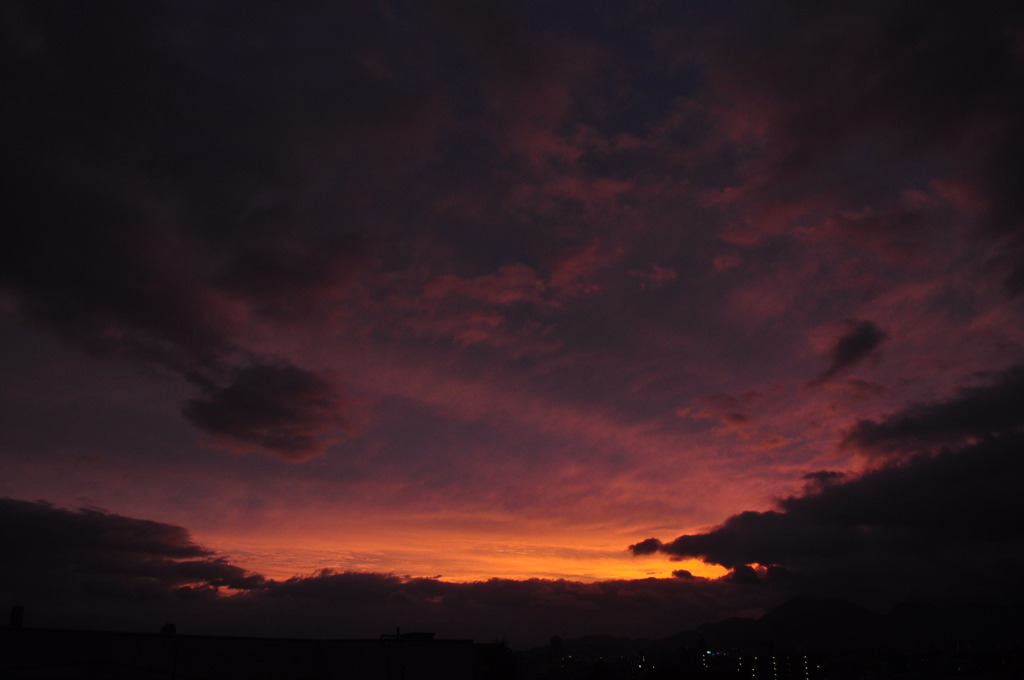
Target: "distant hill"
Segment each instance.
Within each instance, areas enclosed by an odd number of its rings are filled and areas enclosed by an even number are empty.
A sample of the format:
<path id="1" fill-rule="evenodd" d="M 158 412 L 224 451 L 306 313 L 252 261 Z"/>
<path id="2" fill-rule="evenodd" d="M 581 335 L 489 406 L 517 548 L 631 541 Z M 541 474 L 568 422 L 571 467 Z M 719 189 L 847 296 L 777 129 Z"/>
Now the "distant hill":
<path id="1" fill-rule="evenodd" d="M 718 650 L 733 648 L 754 652 L 769 648 L 780 654 L 799 650 L 829 653 L 845 650 L 892 649 L 990 648 L 1018 644 L 1024 636 L 1024 626 L 1018 607 L 1010 605 L 970 605 L 946 608 L 919 601 L 905 602 L 883 615 L 845 599 L 798 597 L 787 601 L 759 618 L 731 618 L 703 624 L 695 629 L 678 633 L 658 640 L 638 640 L 597 635 L 561 642 L 564 654 L 621 654 L 662 653 L 701 645 Z"/>
<path id="2" fill-rule="evenodd" d="M 762 640 L 773 640 L 777 647 L 825 650 L 874 647 L 883 642 L 885 617 L 857 604 L 839 599 L 819 599 L 807 597 L 799 597 L 788 601 L 766 614 L 757 621 L 757 631 Z"/>

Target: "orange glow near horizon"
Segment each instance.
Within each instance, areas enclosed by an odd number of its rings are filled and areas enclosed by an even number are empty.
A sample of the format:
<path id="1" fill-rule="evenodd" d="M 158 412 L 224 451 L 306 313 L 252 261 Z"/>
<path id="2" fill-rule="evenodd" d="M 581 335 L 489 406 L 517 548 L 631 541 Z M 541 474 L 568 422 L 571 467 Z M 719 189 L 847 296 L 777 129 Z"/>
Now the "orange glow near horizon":
<path id="1" fill-rule="evenodd" d="M 566 546 L 519 541 L 485 542 L 465 537 L 440 536 L 406 543 L 404 548 L 381 548 L 379 542 L 350 543 L 340 549 L 336 540 L 312 539 L 296 545 L 283 542 L 222 536 L 204 538 L 234 564 L 274 580 L 310 575 L 322 570 L 388 573 L 400 576 L 434 578 L 451 582 L 474 582 L 495 578 L 519 580 L 532 579 L 561 579 L 584 582 L 654 578 L 672 578 L 672 571 L 685 570 L 698 578 L 718 578 L 729 570 L 697 560 L 671 561 L 663 557 L 633 556 L 624 549 L 617 550 L 604 547 Z"/>

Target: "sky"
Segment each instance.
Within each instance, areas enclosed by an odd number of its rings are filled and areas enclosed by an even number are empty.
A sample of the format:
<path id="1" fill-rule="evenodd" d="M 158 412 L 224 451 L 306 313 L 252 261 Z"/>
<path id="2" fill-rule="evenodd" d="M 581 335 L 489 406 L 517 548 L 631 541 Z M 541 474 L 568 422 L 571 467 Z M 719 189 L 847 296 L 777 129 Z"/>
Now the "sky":
<path id="1" fill-rule="evenodd" d="M 946 604 L 1017 597 L 1024 565 L 1024 431 L 1024 9 L 1016 2 L 351 2 L 179 2 L 8 2 L 1 8 L 4 224 L 0 263 L 0 435 L 0 604 L 25 604 L 27 624 L 155 629 L 171 616 L 182 631 L 279 635 L 375 635 L 402 622 L 452 636 L 535 638 L 592 632 L 656 636 L 729 615 L 755 615 L 797 593 L 845 597 L 879 608 L 916 597 Z"/>

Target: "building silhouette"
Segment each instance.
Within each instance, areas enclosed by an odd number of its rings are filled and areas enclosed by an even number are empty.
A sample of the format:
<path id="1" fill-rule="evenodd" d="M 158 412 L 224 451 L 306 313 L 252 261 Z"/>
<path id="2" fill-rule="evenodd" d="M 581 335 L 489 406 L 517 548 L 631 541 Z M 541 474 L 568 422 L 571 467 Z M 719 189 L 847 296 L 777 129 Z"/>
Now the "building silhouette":
<path id="1" fill-rule="evenodd" d="M 0 678 L 15 680 L 144 679 L 222 680 L 237 679 L 258 680 L 311 680 L 333 678 L 360 680 L 471 680 L 504 677 L 508 653 L 503 644 L 441 639 L 424 633 L 386 635 L 375 639 L 322 640 L 181 635 L 166 625 L 160 634 L 34 629 L 19 626 L 0 629 Z"/>

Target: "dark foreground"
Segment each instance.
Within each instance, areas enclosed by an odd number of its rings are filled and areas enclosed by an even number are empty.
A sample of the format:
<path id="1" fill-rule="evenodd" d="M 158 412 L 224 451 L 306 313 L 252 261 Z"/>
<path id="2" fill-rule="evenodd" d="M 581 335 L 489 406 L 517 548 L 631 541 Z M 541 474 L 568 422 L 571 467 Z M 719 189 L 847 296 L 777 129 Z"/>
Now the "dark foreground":
<path id="1" fill-rule="evenodd" d="M 1024 678 L 1024 628 L 1014 606 L 943 609 L 919 603 L 904 605 L 883 616 L 844 601 L 803 599 L 792 600 L 758 619 L 728 619 L 656 641 L 595 636 L 564 641 L 555 635 L 547 647 L 513 653 L 504 643 L 438 639 L 431 633 L 407 633 L 352 640 L 255 638 L 184 635 L 167 626 L 158 634 L 32 629 L 13 624 L 0 630 L 0 678 L 46 680 L 179 678 L 193 680 L 308 680 L 321 679 L 372 680 L 639 680 L 732 678 L 786 680 L 900 678 L 904 680 L 947 678 L 1006 680 Z"/>

